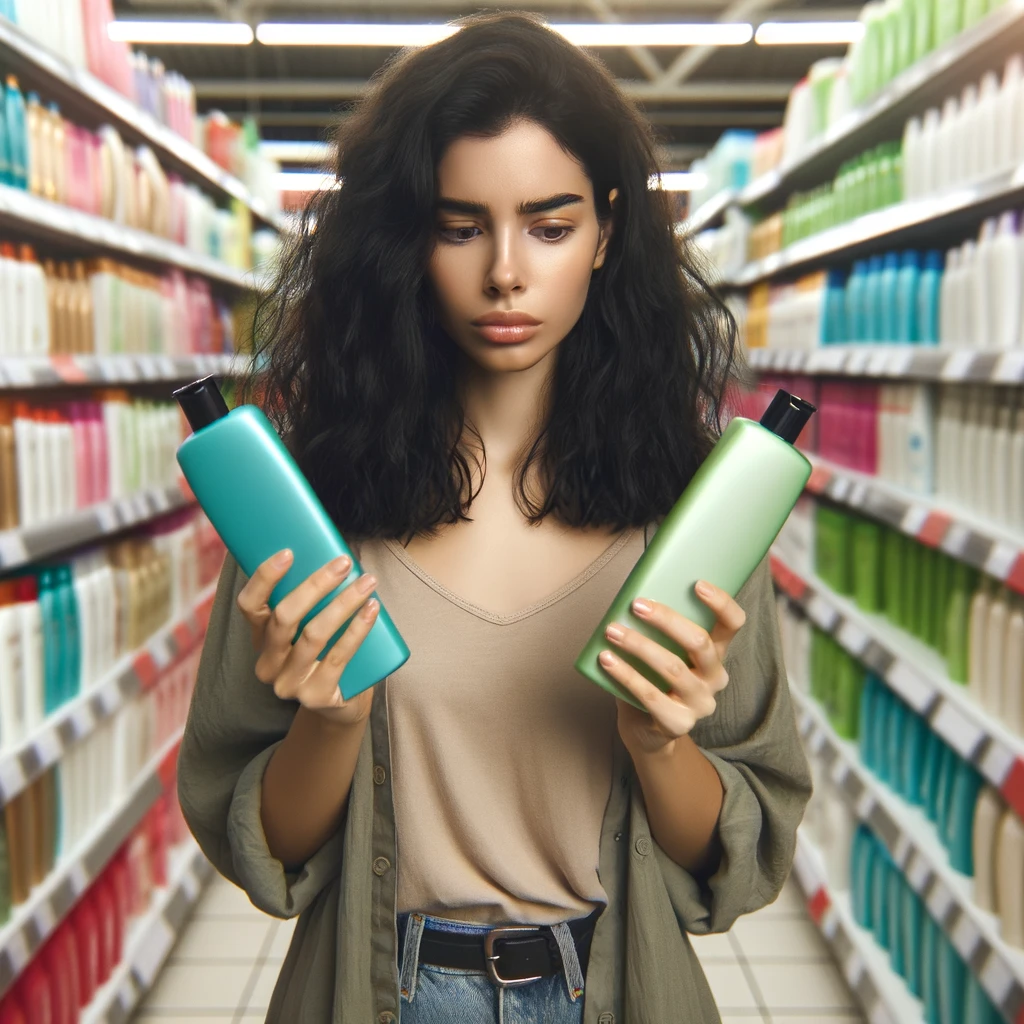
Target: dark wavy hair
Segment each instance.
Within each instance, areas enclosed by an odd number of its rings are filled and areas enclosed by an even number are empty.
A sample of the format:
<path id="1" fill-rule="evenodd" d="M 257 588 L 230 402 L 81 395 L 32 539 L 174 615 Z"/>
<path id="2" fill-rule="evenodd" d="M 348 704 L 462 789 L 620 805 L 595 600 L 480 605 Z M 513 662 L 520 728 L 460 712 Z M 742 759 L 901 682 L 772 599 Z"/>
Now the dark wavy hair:
<path id="1" fill-rule="evenodd" d="M 668 512 L 720 433 L 723 401 L 735 364 L 735 322 L 705 280 L 699 258 L 675 232 L 667 193 L 647 187 L 658 168 L 652 131 L 600 62 L 527 14 L 477 15 L 459 22 L 461 30 L 438 44 L 402 53 L 380 72 L 337 134 L 336 174 L 343 186 L 316 194 L 304 211 L 299 232 L 286 253 L 273 291 L 260 302 L 254 323 L 255 364 L 263 367 L 242 389 L 245 397 L 256 394 L 343 535 L 404 538 L 470 517 L 473 454 L 464 443 L 467 426 L 454 386 L 457 348 L 438 324 L 426 268 L 436 237 L 436 166 L 448 146 L 461 136 L 494 137 L 519 118 L 540 124 L 582 165 L 593 184 L 599 218 L 612 217 L 613 231 L 604 266 L 593 273 L 583 314 L 556 351 L 550 418 L 517 469 L 516 501 L 531 523 L 553 514 L 570 526 L 638 527 Z M 532 466 L 547 483 L 539 497 L 525 485 Z"/>

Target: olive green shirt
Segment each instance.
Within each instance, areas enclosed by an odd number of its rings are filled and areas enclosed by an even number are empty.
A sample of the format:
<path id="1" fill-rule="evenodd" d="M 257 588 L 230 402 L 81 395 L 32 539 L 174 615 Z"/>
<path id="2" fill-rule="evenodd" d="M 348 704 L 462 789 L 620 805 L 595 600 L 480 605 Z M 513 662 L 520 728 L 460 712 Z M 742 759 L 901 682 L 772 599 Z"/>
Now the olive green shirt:
<path id="1" fill-rule="evenodd" d="M 256 907 L 279 918 L 299 918 L 266 1018 L 274 1024 L 391 1024 L 400 1014 L 396 918 L 396 838 L 386 693 L 377 692 L 358 761 L 344 823 L 298 873 L 287 872 L 268 850 L 260 815 L 262 777 L 278 742 L 286 735 L 296 709 L 255 678 L 251 629 L 234 602 L 246 578 L 230 555 L 224 565 L 214 603 L 178 765 L 179 796 L 186 819 L 202 849 L 221 873 L 244 889 Z M 603 822 L 599 851 L 600 879 L 610 901 L 594 931 L 584 997 L 584 1024 L 714 1024 L 721 1017 L 687 935 L 727 931 L 738 917 L 774 901 L 788 874 L 794 851 L 796 830 L 811 790 L 809 773 L 796 730 L 783 663 L 770 575 L 765 559 L 737 597 L 748 619 L 730 646 L 725 662 L 730 678 L 714 714 L 698 723 L 691 734 L 720 775 L 725 794 L 718 827 L 722 856 L 716 873 L 703 884 L 672 861 L 651 837 L 641 789 L 628 754 L 616 735 L 612 790 Z"/>

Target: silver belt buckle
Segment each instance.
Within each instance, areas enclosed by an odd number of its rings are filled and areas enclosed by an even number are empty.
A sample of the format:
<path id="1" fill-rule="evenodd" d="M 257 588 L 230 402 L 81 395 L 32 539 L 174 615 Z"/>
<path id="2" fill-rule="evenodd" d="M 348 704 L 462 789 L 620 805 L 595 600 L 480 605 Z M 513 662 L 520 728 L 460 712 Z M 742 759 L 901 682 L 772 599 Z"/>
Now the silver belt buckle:
<path id="1" fill-rule="evenodd" d="M 484 949 L 486 969 L 488 975 L 492 982 L 503 987 L 513 987 L 523 985 L 542 980 L 543 976 L 529 977 L 522 979 L 505 979 L 500 976 L 497 969 L 497 962 L 501 956 L 494 951 L 495 941 L 524 933 L 533 933 L 540 934 L 542 930 L 539 926 L 516 925 L 491 929 L 484 937 Z"/>

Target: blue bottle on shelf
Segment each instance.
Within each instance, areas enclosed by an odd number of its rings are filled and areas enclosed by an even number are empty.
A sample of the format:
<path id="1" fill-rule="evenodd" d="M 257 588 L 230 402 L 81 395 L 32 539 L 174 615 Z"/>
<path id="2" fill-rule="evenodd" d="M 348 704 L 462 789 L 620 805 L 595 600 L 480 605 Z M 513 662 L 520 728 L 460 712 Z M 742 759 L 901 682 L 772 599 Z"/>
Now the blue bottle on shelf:
<path id="1" fill-rule="evenodd" d="M 874 344 L 883 340 L 884 322 L 882 307 L 882 282 L 883 260 L 882 256 L 873 256 L 868 263 L 865 286 L 862 294 L 864 311 L 863 318 L 864 335 L 858 340 Z"/>
<path id="2" fill-rule="evenodd" d="M 918 341 L 921 345 L 938 346 L 940 338 L 940 301 L 944 256 L 939 250 L 929 250 L 925 255 L 918 285 L 918 311 L 917 315 Z"/>
<path id="3" fill-rule="evenodd" d="M 919 298 L 920 262 L 919 254 L 912 250 L 903 253 L 898 271 L 895 298 L 895 332 L 891 340 L 903 344 L 913 344 L 919 341 L 918 314 Z"/>
<path id="4" fill-rule="evenodd" d="M 26 189 L 28 184 L 28 155 L 27 122 L 25 102 L 14 75 L 8 75 L 4 92 L 5 119 L 9 184 L 20 189 Z"/>
<path id="5" fill-rule="evenodd" d="M 249 577 L 263 561 L 286 547 L 293 551 L 292 565 L 269 597 L 271 608 L 316 570 L 340 555 L 348 556 L 353 566 L 347 578 L 312 609 L 299 625 L 299 629 L 363 573 L 361 567 L 266 416 L 253 405 L 241 405 L 230 411 L 211 376 L 173 392 L 194 431 L 178 448 L 177 460 L 198 501 L 232 555 Z M 409 650 L 381 601 L 377 619 L 342 674 L 339 687 L 347 700 L 395 672 L 409 658 Z M 337 642 L 348 623 L 344 624 L 327 643 L 321 657 Z"/>
<path id="6" fill-rule="evenodd" d="M 880 316 L 880 335 L 875 340 L 891 344 L 896 341 L 898 334 L 897 309 L 900 259 L 897 252 L 891 252 L 884 255 L 879 295 L 881 309 Z"/>
<path id="7" fill-rule="evenodd" d="M 854 261 L 853 267 L 847 282 L 845 294 L 845 336 L 843 340 L 847 342 L 861 342 L 866 340 L 864 293 L 867 282 L 868 263 L 864 260 Z"/>

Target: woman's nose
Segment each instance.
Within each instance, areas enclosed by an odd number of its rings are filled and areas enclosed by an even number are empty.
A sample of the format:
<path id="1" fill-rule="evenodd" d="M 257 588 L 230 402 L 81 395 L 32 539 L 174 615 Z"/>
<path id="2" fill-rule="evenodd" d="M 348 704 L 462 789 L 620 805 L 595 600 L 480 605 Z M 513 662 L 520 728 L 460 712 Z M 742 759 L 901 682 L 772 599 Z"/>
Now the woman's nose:
<path id="1" fill-rule="evenodd" d="M 521 258 L 513 231 L 503 231 L 495 235 L 493 255 L 489 266 L 484 288 L 489 292 L 502 295 L 521 290 L 526 285 L 521 263 Z"/>

